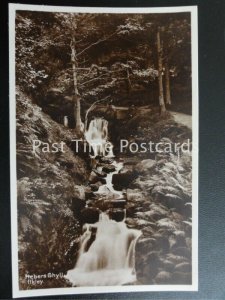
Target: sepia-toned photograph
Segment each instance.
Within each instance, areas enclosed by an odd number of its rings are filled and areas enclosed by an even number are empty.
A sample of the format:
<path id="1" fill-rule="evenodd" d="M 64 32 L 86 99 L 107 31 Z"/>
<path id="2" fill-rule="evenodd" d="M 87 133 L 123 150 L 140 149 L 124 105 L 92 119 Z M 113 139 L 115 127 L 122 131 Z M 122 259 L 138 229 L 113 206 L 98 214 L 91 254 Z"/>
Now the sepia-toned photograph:
<path id="1" fill-rule="evenodd" d="M 14 297 L 102 292 L 149 291 L 192 291 L 198 288 L 198 112 L 197 7 L 161 8 L 90 8 L 20 5 L 10 4 L 10 113 L 11 157 L 11 189 L 13 284 Z"/>

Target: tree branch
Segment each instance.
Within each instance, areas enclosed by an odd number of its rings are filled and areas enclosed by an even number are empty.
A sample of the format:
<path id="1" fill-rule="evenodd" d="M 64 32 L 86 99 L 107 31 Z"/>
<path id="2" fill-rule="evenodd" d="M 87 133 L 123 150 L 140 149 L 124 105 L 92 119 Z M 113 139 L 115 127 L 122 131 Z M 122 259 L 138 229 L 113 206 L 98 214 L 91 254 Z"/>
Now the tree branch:
<path id="1" fill-rule="evenodd" d="M 93 43 L 87 47 L 82 50 L 82 51 L 77 54 L 77 56 L 79 56 L 92 47 L 99 44 L 99 43 L 103 42 L 107 40 L 117 33 L 117 31 L 116 31 L 110 35 L 109 36 L 102 39 L 100 39 L 97 41 Z"/>
<path id="2" fill-rule="evenodd" d="M 90 112 L 93 110 L 97 103 L 99 103 L 107 100 L 110 96 L 106 96 L 106 97 L 100 100 L 95 101 L 89 108 L 86 112 L 85 117 L 85 132 L 87 128 L 87 123 L 89 111 Z"/>

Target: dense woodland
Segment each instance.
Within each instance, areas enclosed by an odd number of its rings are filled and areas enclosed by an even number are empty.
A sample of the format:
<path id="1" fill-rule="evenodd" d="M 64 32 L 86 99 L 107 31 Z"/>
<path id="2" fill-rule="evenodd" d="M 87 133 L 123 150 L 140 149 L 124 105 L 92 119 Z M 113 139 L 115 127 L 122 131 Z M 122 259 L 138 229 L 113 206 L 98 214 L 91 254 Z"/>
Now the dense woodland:
<path id="1" fill-rule="evenodd" d="M 127 105 L 147 105 L 153 103 L 160 106 L 161 112 L 165 111 L 167 106 L 174 104 L 173 108 L 191 113 L 191 94 L 190 15 L 182 13 L 178 14 L 131 15 L 109 14 L 72 14 L 33 12 L 20 12 L 17 16 L 16 44 L 17 52 L 17 82 L 23 89 L 34 97 L 36 102 L 48 113 L 59 121 L 61 116 L 68 114 L 72 128 L 76 122 L 78 128 L 84 117 L 85 111 L 94 101 L 104 101 L 122 106 Z"/>
<path id="2" fill-rule="evenodd" d="M 163 14 L 77 14 L 18 11 L 16 17 L 16 72 L 17 94 L 17 167 L 18 189 L 19 233 L 20 287 L 24 289 L 37 288 L 26 284 L 25 274 L 42 274 L 50 272 L 66 272 L 73 267 L 76 261 L 82 227 L 84 220 L 80 212 L 91 198 L 93 209 L 107 209 L 100 203 L 94 201 L 93 188 L 90 184 L 91 165 L 89 156 L 84 152 L 75 153 L 71 138 L 82 137 L 88 125 L 87 117 L 101 116 L 109 120 L 109 138 L 115 144 L 121 137 L 133 141 L 182 142 L 192 138 L 191 129 L 174 121 L 170 114 L 170 110 L 191 115 L 192 106 L 191 83 L 191 30 L 189 13 Z M 127 225 L 142 231 L 142 235 L 137 243 L 135 265 L 137 276 L 137 284 L 191 284 L 191 155 L 184 155 L 178 160 L 174 154 L 137 154 L 135 162 L 129 162 L 131 155 L 127 153 L 127 157 L 123 157 L 125 168 L 122 187 L 118 185 L 118 189 L 125 189 L 127 196 Z M 67 149 L 66 155 L 46 153 L 41 156 L 32 154 L 32 139 L 40 139 L 46 142 L 65 140 Z M 114 106 L 131 107 L 128 116 L 115 122 Z M 58 282 L 52 281 L 45 282 L 42 287 L 64 287 L 72 284 L 61 278 Z M 107 109 L 102 112 L 99 105 L 104 105 Z M 69 123 L 65 125 L 65 115 Z M 139 110 L 140 106 L 148 109 Z"/>

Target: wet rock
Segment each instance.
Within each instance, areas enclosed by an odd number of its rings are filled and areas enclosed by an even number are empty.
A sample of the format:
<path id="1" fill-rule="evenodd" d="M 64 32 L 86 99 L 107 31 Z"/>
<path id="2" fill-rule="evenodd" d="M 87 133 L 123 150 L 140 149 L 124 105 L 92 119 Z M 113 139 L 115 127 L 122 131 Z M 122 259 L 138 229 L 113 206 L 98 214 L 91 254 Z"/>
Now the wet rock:
<path id="1" fill-rule="evenodd" d="M 85 193 L 85 198 L 86 200 L 93 199 L 96 197 L 92 190 L 90 186 L 86 188 Z"/>
<path id="2" fill-rule="evenodd" d="M 106 173 L 114 172 L 116 169 L 114 165 L 106 165 L 106 164 L 102 167 L 102 171 Z"/>
<path id="3" fill-rule="evenodd" d="M 86 245 L 85 250 L 86 251 L 88 251 L 91 245 L 94 241 L 96 237 L 96 234 L 97 228 L 93 227 L 89 228 L 91 229 L 91 236 Z"/>
<path id="4" fill-rule="evenodd" d="M 128 203 L 126 209 L 126 216 L 129 218 L 135 217 L 134 216 L 136 212 L 137 205 L 130 203 Z"/>
<path id="5" fill-rule="evenodd" d="M 121 173 L 134 172 L 134 168 L 133 165 L 125 165 L 120 172 Z"/>
<path id="6" fill-rule="evenodd" d="M 105 178 L 102 178 L 105 176 L 99 176 L 95 173 L 97 172 L 92 171 L 89 177 L 89 182 L 92 184 L 96 184 L 94 183 L 101 182 L 103 184 L 107 183 L 106 182 Z"/>
<path id="7" fill-rule="evenodd" d="M 112 164 L 113 163 L 113 159 L 112 159 L 105 157 L 100 157 L 99 160 L 100 163 L 108 164 Z"/>
<path id="8" fill-rule="evenodd" d="M 125 219 L 125 222 L 128 226 L 130 228 L 138 228 L 139 230 L 139 228 L 137 224 L 137 219 L 128 217 Z"/>
<path id="9" fill-rule="evenodd" d="M 120 208 L 124 209 L 126 205 L 126 200 L 124 199 L 118 199 L 120 200 L 114 199 L 116 200 L 111 201 L 112 207 L 115 208 Z"/>
<path id="10" fill-rule="evenodd" d="M 99 209 L 90 207 L 88 209 L 87 207 L 85 208 L 81 211 L 81 220 L 84 224 L 85 223 L 93 224 L 99 221 L 99 213 L 100 215 Z"/>
<path id="11" fill-rule="evenodd" d="M 97 178 L 101 177 L 99 178 L 105 177 L 108 175 L 103 171 L 104 170 L 100 171 L 96 169 L 93 169 L 93 172 L 99 177 Z"/>
<path id="12" fill-rule="evenodd" d="M 71 199 L 72 205 L 72 210 L 75 216 L 79 216 L 81 211 L 85 206 L 86 205 L 86 201 L 83 199 L 78 198 L 74 197 Z"/>
<path id="13" fill-rule="evenodd" d="M 111 209 L 109 212 L 109 214 L 110 218 L 118 222 L 124 221 L 123 220 L 125 216 L 125 214 L 124 210 L 118 209 Z"/>
<path id="14" fill-rule="evenodd" d="M 92 171 L 90 174 L 89 178 L 89 182 L 92 183 L 96 183 L 98 181 L 98 177 L 96 173 Z"/>
<path id="15" fill-rule="evenodd" d="M 125 173 L 113 174 L 112 180 L 112 184 L 113 184 L 115 189 L 118 190 L 123 190 L 121 189 L 125 188 L 129 187 L 130 183 L 136 178 L 136 176 L 135 174 L 131 172 L 129 172 Z"/>
<path id="16" fill-rule="evenodd" d="M 98 191 L 99 187 L 103 184 L 102 183 L 98 181 L 99 182 L 97 182 L 94 184 L 90 184 L 90 186 L 91 190 L 95 192 Z"/>

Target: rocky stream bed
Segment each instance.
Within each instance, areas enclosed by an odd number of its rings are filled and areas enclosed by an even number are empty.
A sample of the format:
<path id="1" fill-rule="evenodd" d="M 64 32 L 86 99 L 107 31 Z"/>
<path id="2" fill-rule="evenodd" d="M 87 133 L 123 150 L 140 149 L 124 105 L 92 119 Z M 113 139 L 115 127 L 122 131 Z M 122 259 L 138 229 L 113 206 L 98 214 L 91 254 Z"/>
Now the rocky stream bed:
<path id="1" fill-rule="evenodd" d="M 162 284 L 191 284 L 192 272 L 192 244 L 191 165 L 191 154 L 183 154 L 179 158 L 172 153 L 158 154 L 152 156 L 125 153 L 121 156 L 115 146 L 115 157 L 98 155 L 92 158 L 84 153 L 74 154 L 74 148 L 70 141 L 74 136 L 71 130 L 64 128 L 53 121 L 39 109 L 31 104 L 29 99 L 18 92 L 18 106 L 17 154 L 19 158 L 18 173 L 19 240 L 20 287 L 27 289 L 38 288 L 34 285 L 30 287 L 24 278 L 26 274 L 42 274 L 50 272 L 61 272 L 67 276 L 57 281 L 51 280 L 44 282 L 42 288 L 87 285 Z M 109 139 L 114 143 L 122 136 L 128 137 L 131 131 L 130 140 L 139 142 L 144 139 L 153 139 L 163 143 L 184 140 L 191 135 L 190 130 L 167 118 L 157 123 L 154 112 L 151 117 L 134 116 L 126 123 L 118 123 L 115 132 L 120 133 L 113 137 L 109 131 Z M 65 140 L 67 149 L 65 155 L 50 155 L 46 152 L 42 157 L 31 155 L 29 138 L 43 137 L 47 141 L 54 139 Z M 99 277 L 105 280 L 99 281 Z"/>

